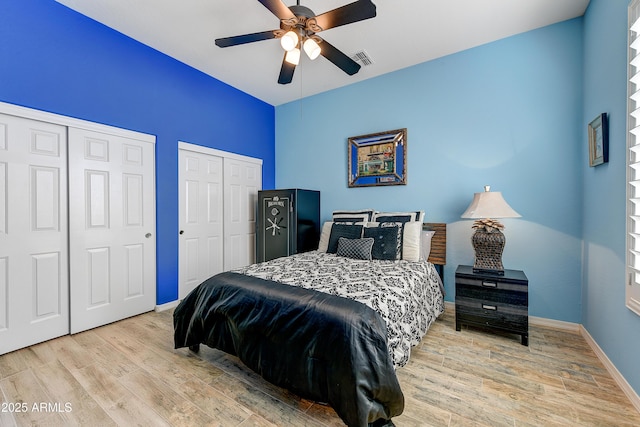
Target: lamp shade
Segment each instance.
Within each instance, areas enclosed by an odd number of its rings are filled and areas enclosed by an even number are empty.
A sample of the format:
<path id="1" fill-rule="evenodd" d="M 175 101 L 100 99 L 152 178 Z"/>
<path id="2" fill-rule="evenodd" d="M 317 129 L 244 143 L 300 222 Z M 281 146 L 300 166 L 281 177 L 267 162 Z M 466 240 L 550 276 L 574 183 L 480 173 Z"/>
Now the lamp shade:
<path id="1" fill-rule="evenodd" d="M 295 34 L 297 33 L 293 31 L 289 31 L 283 35 L 280 41 L 281 43 L 282 48 L 286 51 L 290 51 L 295 48 L 297 47 L 299 40 L 298 34 Z"/>
<path id="2" fill-rule="evenodd" d="M 483 192 L 475 193 L 472 201 L 467 209 L 461 216 L 461 218 L 473 219 L 486 218 L 516 218 L 522 216 L 512 209 L 504 199 L 501 192 L 491 192 L 489 186 L 485 186 L 485 191 Z"/>
<path id="3" fill-rule="evenodd" d="M 295 48 L 286 53 L 285 58 L 285 60 L 289 63 L 293 65 L 297 65 L 299 64 L 300 56 L 300 50 L 301 49 Z"/>
<path id="4" fill-rule="evenodd" d="M 309 58 L 312 60 L 316 59 L 320 54 L 321 50 L 320 46 L 316 43 L 316 41 L 311 38 L 307 38 L 304 43 L 303 46 L 304 49 Z"/>

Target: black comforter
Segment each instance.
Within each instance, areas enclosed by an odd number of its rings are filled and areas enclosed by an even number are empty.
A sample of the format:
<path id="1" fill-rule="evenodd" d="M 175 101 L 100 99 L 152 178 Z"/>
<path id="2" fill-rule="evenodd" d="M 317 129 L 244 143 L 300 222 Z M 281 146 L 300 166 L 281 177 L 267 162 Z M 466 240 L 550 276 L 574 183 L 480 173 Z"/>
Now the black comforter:
<path id="1" fill-rule="evenodd" d="M 361 303 L 344 298 L 231 272 L 216 275 L 202 283 L 181 302 L 174 312 L 174 334 L 175 348 L 195 346 L 202 343 L 239 357 L 243 363 L 272 383 L 290 390 L 302 397 L 330 404 L 348 426 L 366 426 L 371 423 L 379 424 L 403 412 L 404 400 L 386 345 L 386 326 L 378 313 Z"/>

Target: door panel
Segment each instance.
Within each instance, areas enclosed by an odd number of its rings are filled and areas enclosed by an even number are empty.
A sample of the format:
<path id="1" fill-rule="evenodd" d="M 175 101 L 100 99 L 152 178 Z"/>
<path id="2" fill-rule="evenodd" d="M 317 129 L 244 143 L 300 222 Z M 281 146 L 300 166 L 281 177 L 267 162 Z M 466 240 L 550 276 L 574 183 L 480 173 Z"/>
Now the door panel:
<path id="1" fill-rule="evenodd" d="M 5 333 L 8 327 L 8 316 L 9 312 L 8 305 L 8 257 L 7 256 L 3 257 L 0 257 L 0 335 L 4 340 Z M 5 351 L 0 350 L 0 354 Z"/>
<path id="2" fill-rule="evenodd" d="M 48 318 L 61 315 L 61 286 L 67 286 L 67 283 L 61 284 L 60 281 L 61 270 L 60 259 L 60 253 L 55 252 L 51 253 L 32 255 L 32 261 L 34 280 L 34 305 L 34 320 L 39 321 Z"/>
<path id="3" fill-rule="evenodd" d="M 92 308 L 108 304 L 110 300 L 109 288 L 110 280 L 110 272 L 111 270 L 109 261 L 110 257 L 110 253 L 109 248 L 93 248 L 86 251 L 87 257 L 88 276 L 86 285 L 88 292 L 88 307 Z"/>
<path id="4" fill-rule="evenodd" d="M 255 232 L 256 222 L 257 196 L 262 184 L 261 179 L 262 174 L 260 165 L 231 158 L 224 158 L 224 192 L 225 210 L 224 217 L 225 223 L 224 234 L 225 250 L 224 269 L 228 270 L 248 265 L 255 262 Z"/>
<path id="5" fill-rule="evenodd" d="M 182 299 L 201 282 L 223 270 L 223 169 L 223 163 L 222 158 L 201 153 L 179 149 L 179 222 L 180 231 L 179 242 L 179 298 Z"/>
<path id="6" fill-rule="evenodd" d="M 69 333 L 67 205 L 66 127 L 0 114 L 0 354 Z"/>
<path id="7" fill-rule="evenodd" d="M 69 128 L 69 165 L 70 236 L 71 333 L 75 333 L 148 311 L 154 309 L 156 298 L 155 251 L 155 191 L 154 144 L 120 136 L 110 135 L 81 129 Z"/>

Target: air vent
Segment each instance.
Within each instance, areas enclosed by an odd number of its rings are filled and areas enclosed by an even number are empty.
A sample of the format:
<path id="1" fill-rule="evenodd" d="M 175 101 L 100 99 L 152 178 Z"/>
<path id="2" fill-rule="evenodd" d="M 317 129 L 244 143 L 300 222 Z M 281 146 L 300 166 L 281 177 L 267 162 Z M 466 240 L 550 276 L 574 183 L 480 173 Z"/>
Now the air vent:
<path id="1" fill-rule="evenodd" d="M 363 50 L 361 50 L 352 55 L 351 59 L 358 63 L 362 66 L 368 66 L 373 64 L 373 61 L 367 52 Z"/>

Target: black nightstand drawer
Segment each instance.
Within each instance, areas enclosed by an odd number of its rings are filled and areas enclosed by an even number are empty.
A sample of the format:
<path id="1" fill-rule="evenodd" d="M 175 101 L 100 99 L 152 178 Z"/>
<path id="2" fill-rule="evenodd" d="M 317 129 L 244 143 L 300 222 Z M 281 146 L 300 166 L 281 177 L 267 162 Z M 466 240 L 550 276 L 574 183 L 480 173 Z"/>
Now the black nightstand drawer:
<path id="1" fill-rule="evenodd" d="M 526 291 L 526 285 L 522 290 L 514 291 L 500 287 L 492 288 L 490 292 L 481 287 L 474 286 L 462 285 L 458 282 L 456 282 L 456 303 L 459 297 L 471 299 L 491 301 L 497 303 L 502 303 L 523 306 L 525 312 L 528 304 L 528 294 Z M 519 287 L 523 288 L 520 284 Z"/>
<path id="2" fill-rule="evenodd" d="M 528 311 L 526 306 L 498 303 L 493 301 L 472 299 L 461 297 L 456 297 L 456 315 L 459 322 L 499 328 L 505 330 L 517 333 L 526 333 L 528 330 Z"/>
<path id="3" fill-rule="evenodd" d="M 486 273 L 475 273 L 471 266 L 460 265 L 456 271 L 456 293 L 455 297 L 456 313 L 456 330 L 460 332 L 462 324 L 475 325 L 520 334 L 522 338 L 522 345 L 528 345 L 528 280 L 522 271 L 516 270 L 505 270 L 504 275 L 493 275 Z"/>
<path id="4" fill-rule="evenodd" d="M 456 277 L 456 285 L 464 285 L 467 287 L 472 287 L 484 290 L 488 289 L 494 291 L 505 291 L 522 292 L 526 293 L 528 289 L 528 285 L 527 282 L 500 279 L 498 278 L 474 278 L 460 275 Z"/>

